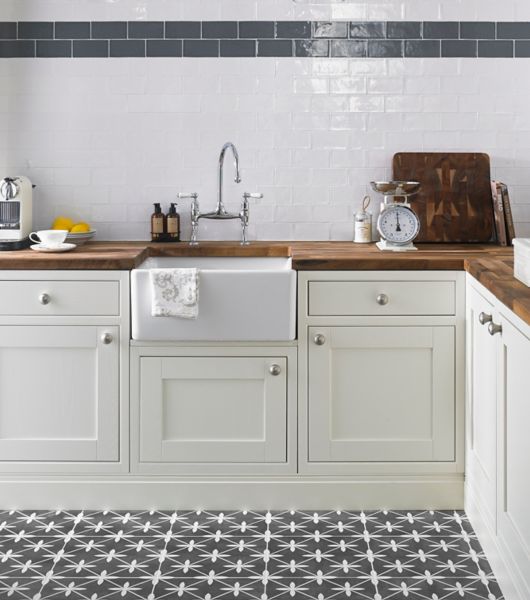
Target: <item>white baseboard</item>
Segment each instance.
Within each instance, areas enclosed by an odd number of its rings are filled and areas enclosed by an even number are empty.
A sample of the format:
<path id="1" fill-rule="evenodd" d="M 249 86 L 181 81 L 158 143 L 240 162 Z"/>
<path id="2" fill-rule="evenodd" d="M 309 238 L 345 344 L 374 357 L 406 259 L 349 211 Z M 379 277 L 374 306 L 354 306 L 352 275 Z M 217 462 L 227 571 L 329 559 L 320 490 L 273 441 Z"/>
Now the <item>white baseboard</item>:
<path id="1" fill-rule="evenodd" d="M 259 480 L 237 479 L 215 479 L 209 480 L 136 477 L 117 477 L 102 479 L 76 478 L 6 478 L 0 481 L 0 509 L 22 508 L 27 509 L 58 508 L 81 509 L 157 509 L 164 510 L 197 508 L 210 509 L 244 508 L 257 510 L 276 509 L 341 509 L 345 510 L 378 509 L 463 509 L 463 477 L 457 475 L 436 478 L 426 477 L 351 478 L 342 480 L 329 478 L 263 478 Z"/>

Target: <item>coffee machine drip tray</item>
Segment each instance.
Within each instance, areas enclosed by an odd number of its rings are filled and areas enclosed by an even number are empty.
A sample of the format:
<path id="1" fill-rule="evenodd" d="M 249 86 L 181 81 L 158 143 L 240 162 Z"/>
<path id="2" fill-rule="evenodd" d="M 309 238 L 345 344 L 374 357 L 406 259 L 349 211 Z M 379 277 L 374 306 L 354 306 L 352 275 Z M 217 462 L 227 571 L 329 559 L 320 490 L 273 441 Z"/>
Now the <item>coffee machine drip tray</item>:
<path id="1" fill-rule="evenodd" d="M 31 241 L 27 238 L 20 240 L 8 240 L 0 238 L 0 251 L 13 251 L 27 249 L 31 245 Z"/>

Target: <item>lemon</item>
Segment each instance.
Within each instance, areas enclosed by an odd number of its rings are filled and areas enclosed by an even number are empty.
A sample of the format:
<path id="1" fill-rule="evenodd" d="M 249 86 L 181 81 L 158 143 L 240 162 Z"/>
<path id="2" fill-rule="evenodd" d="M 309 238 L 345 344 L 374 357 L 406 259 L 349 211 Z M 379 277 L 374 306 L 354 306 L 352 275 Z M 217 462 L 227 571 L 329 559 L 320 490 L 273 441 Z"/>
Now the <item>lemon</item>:
<path id="1" fill-rule="evenodd" d="M 58 216 L 54 221 L 52 227 L 52 229 L 57 230 L 68 230 L 68 231 L 74 226 L 74 222 L 70 218 L 62 216 Z"/>
<path id="2" fill-rule="evenodd" d="M 90 231 L 90 225 L 84 222 L 79 222 L 72 226 L 70 230 L 71 233 L 75 233 L 88 232 Z"/>

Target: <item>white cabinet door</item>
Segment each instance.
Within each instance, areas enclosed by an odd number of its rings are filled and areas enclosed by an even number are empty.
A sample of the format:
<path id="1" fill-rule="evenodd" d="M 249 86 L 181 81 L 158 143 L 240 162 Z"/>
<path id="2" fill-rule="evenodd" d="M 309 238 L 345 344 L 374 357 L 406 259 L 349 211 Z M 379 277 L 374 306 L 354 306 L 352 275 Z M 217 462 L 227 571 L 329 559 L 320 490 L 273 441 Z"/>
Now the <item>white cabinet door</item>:
<path id="1" fill-rule="evenodd" d="M 471 487 L 473 495 L 480 504 L 483 515 L 493 532 L 496 527 L 496 485 L 497 389 L 497 338 L 493 338 L 488 331 L 489 320 L 497 317 L 493 306 L 472 287 L 468 287 L 467 310 L 467 440 L 466 473 L 467 484 Z"/>
<path id="2" fill-rule="evenodd" d="M 119 328 L 111 326 L 0 326 L 0 461 L 117 461 L 119 440 Z"/>
<path id="3" fill-rule="evenodd" d="M 522 576 L 527 591 L 521 597 L 530 598 L 530 514 L 528 502 L 530 490 L 530 339 L 506 319 L 502 319 L 502 332 L 498 337 L 501 342 L 500 364 L 501 368 L 498 389 L 499 402 L 498 457 L 498 534 L 511 554 L 510 560 Z"/>
<path id="4" fill-rule="evenodd" d="M 287 458 L 287 361 L 285 357 L 141 357 L 140 362 L 140 462 L 217 463 L 285 462 Z"/>
<path id="5" fill-rule="evenodd" d="M 382 462 L 407 461 L 452 461 L 455 457 L 455 384 L 454 361 L 455 344 L 453 327 L 380 326 L 376 327 L 309 327 L 309 461 Z"/>

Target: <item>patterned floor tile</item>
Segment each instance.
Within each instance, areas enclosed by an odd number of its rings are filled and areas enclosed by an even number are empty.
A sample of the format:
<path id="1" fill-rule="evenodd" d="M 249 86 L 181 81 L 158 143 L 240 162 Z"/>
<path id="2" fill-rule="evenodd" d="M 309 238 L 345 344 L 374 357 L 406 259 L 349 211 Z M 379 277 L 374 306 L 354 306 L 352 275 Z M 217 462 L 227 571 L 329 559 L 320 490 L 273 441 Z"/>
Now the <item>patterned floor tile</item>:
<path id="1" fill-rule="evenodd" d="M 32 600 L 162 600 L 183 598 L 193 600 L 286 600 L 290 598 L 320 600 L 353 598 L 363 600 L 501 600 L 502 595 L 485 556 L 465 514 L 460 511 L 170 511 L 6 511 L 0 512 L 0 598 Z"/>

